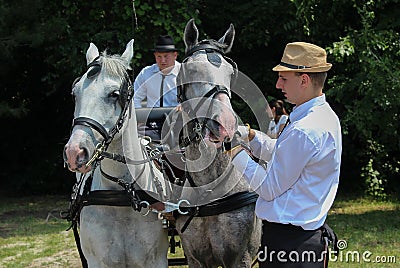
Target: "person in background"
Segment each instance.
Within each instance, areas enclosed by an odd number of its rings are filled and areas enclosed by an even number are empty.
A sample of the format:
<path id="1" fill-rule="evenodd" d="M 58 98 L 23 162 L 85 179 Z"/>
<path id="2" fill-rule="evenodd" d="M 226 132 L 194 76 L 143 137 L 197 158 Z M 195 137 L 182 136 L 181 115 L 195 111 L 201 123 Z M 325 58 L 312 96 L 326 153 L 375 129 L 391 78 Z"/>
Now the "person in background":
<path id="1" fill-rule="evenodd" d="M 327 214 L 333 203 L 338 189 L 342 148 L 341 129 L 339 119 L 326 100 L 323 90 L 328 71 L 332 65 L 327 62 L 326 50 L 313 44 L 302 42 L 294 42 L 286 45 L 281 62 L 272 70 L 278 72 L 276 88 L 282 91 L 288 102 L 295 105 L 289 116 L 290 122 L 283 130 L 277 139 L 272 139 L 261 132 L 249 129 L 244 137 L 248 140 L 252 151 L 268 161 L 266 169 L 257 163 L 242 146 L 237 146 L 226 153 L 232 158 L 232 163 L 245 177 L 253 190 L 259 194 L 255 209 L 257 216 L 263 220 L 263 229 L 261 247 L 259 254 L 260 267 L 308 267 L 327 267 L 329 256 L 327 252 L 329 240 L 335 245 L 336 236 L 326 223 Z"/>
<path id="2" fill-rule="evenodd" d="M 146 101 L 146 107 L 174 107 L 178 106 L 176 80 L 181 64 L 177 61 L 178 51 L 175 47 L 174 41 L 172 37 L 168 35 L 160 35 L 156 41 L 153 52 L 156 63 L 145 67 L 141 71 L 137 76 L 134 82 L 134 108 L 142 108 L 142 102 Z M 139 125 L 138 133 L 144 134 L 158 140 L 160 139 L 160 131 L 163 124 L 159 122 L 147 122 L 147 126 Z"/>
<path id="3" fill-rule="evenodd" d="M 281 100 L 271 100 L 269 104 L 270 107 L 272 112 L 273 118 L 270 122 L 267 134 L 269 136 L 272 138 L 277 138 L 279 133 L 282 131 L 289 117 L 284 105 L 284 102 Z"/>

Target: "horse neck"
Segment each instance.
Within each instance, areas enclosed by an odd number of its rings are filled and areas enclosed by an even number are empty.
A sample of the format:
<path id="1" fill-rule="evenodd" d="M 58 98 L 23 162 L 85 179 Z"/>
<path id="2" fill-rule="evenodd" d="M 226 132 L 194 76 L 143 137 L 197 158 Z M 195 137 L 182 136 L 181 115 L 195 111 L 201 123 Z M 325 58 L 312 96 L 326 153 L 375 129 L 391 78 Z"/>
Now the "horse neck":
<path id="1" fill-rule="evenodd" d="M 199 166 L 188 161 L 187 160 L 187 165 L 188 172 L 196 185 L 197 186 L 201 186 L 205 185 L 216 193 L 227 193 L 227 194 L 240 191 L 245 191 L 249 189 L 249 186 L 239 172 L 231 165 L 229 157 L 220 150 L 218 150 L 215 156 L 209 156 L 213 157 L 213 161 L 204 169 L 200 171 L 192 172 L 189 170 L 194 170 Z M 201 155 L 200 151 L 201 143 L 193 143 L 188 146 L 185 153 L 187 159 L 198 159 Z M 205 159 L 209 158 L 207 154 L 211 155 L 212 151 L 210 148 L 204 150 L 202 147 L 202 151 Z"/>
<path id="2" fill-rule="evenodd" d="M 126 166 L 122 163 L 117 162 L 113 160 L 105 158 L 100 162 L 99 166 L 95 169 L 92 183 L 91 190 L 121 190 L 121 187 L 116 183 L 102 175 L 102 171 L 113 178 L 122 179 L 126 181 L 130 181 L 130 176 L 129 171 Z M 113 140 L 113 141 L 109 146 L 107 152 L 118 153 L 118 154 L 122 151 L 122 147 L 117 140 Z"/>
<path id="3" fill-rule="evenodd" d="M 104 158 L 106 159 L 103 159 L 101 165 L 103 170 L 110 174 L 111 175 L 120 177 L 125 176 L 128 170 L 127 166 L 125 164 L 118 162 L 114 160 L 108 159 Z M 113 140 L 110 144 L 106 152 L 122 155 L 125 153 L 123 151 L 122 138 L 118 137 L 118 138 Z"/>
<path id="4" fill-rule="evenodd" d="M 136 126 L 136 119 L 131 121 L 126 122 L 126 127 L 118 134 L 114 138 L 107 148 L 107 152 L 116 154 L 126 156 L 127 150 L 131 152 L 135 152 L 141 155 L 141 149 L 137 133 Z M 140 173 L 141 166 L 133 166 L 130 168 L 125 164 L 114 160 L 105 158 L 101 162 L 101 169 L 107 174 L 115 178 L 122 179 L 127 182 L 132 182 L 132 179 L 135 178 L 138 173 Z M 116 183 L 104 177 L 101 173 L 99 169 L 97 169 L 94 177 L 92 189 L 116 189 L 120 188 Z M 129 139 L 129 145 L 125 144 L 123 139 Z M 124 131 L 129 130 L 129 135 Z M 133 148 L 126 148 L 123 146 L 128 146 Z M 132 157 L 128 152 L 128 157 L 132 158 Z"/>
<path id="5" fill-rule="evenodd" d="M 120 174 L 129 183 L 135 182 L 134 186 L 136 189 L 140 189 L 152 192 L 157 192 L 156 186 L 154 183 L 155 178 L 161 179 L 162 175 L 160 171 L 156 169 L 152 162 L 147 162 L 147 156 L 138 136 L 136 116 L 135 112 L 132 112 L 127 118 L 126 127 L 122 130 L 120 135 L 110 144 L 109 151 L 111 153 L 116 153 L 124 156 L 128 160 L 139 161 L 145 160 L 144 163 L 134 164 L 128 164 L 130 165 L 114 162 L 108 162 L 111 168 L 116 169 Z"/>

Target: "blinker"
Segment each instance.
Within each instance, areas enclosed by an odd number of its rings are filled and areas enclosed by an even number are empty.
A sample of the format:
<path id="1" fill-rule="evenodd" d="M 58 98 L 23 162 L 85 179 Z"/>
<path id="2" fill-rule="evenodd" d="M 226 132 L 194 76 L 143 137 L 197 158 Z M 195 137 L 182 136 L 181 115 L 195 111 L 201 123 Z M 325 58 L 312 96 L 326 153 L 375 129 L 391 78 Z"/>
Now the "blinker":
<path id="1" fill-rule="evenodd" d="M 206 50 L 207 58 L 210 63 L 219 68 L 222 62 L 221 58 L 220 57 L 216 52 L 212 51 Z"/>
<path id="2" fill-rule="evenodd" d="M 101 70 L 101 66 L 98 62 L 97 64 L 92 64 L 94 65 L 90 66 L 94 68 L 91 68 L 87 75 L 87 78 L 91 79 L 95 76 L 98 75 L 98 74 Z"/>
<path id="3" fill-rule="evenodd" d="M 98 74 L 101 70 L 101 63 L 99 61 L 100 56 L 98 56 L 87 66 L 90 70 L 87 75 L 88 76 L 86 77 L 91 79 Z M 94 68 L 91 68 L 92 67 Z"/>

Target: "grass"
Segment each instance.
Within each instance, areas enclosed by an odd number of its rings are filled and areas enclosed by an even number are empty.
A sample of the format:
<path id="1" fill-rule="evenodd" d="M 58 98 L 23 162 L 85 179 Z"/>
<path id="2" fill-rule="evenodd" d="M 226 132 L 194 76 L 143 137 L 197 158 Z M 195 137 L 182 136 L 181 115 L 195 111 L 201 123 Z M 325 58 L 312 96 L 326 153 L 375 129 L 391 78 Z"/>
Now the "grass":
<path id="1" fill-rule="evenodd" d="M 0 198 L 0 267 L 8 268 L 29 267 L 67 267 L 72 268 L 81 267 L 73 236 L 72 231 L 66 231 L 69 225 L 66 221 L 59 218 L 59 212 L 67 207 L 68 197 L 51 196 L 44 197 Z M 400 262 L 400 202 L 396 200 L 392 201 L 378 202 L 363 198 L 339 198 L 335 203 L 328 218 L 328 223 L 337 233 L 342 244 L 347 246 L 340 253 L 336 260 L 332 259 L 328 267 L 397 267 Z M 177 247 L 177 254 L 169 254 L 170 258 L 182 257 L 183 253 L 181 249 Z M 385 262 L 376 262 L 378 259 Z"/>
<path id="2" fill-rule="evenodd" d="M 330 212 L 328 219 L 328 224 L 333 227 L 345 247 L 340 253 L 336 261 L 330 262 L 330 267 L 398 267 L 400 260 L 400 205 L 399 201 L 393 201 L 379 202 L 361 198 L 355 199 L 345 199 L 336 201 Z M 359 256 L 359 261 L 356 260 Z"/>
<path id="3" fill-rule="evenodd" d="M 29 267 L 80 267 L 77 252 L 74 246 L 74 240 L 72 232 L 67 232 L 68 224 L 65 220 L 59 218 L 59 212 L 67 207 L 67 197 L 46 196 L 48 197 L 7 198 L 2 198 L 0 205 L 0 267 L 8 268 Z"/>

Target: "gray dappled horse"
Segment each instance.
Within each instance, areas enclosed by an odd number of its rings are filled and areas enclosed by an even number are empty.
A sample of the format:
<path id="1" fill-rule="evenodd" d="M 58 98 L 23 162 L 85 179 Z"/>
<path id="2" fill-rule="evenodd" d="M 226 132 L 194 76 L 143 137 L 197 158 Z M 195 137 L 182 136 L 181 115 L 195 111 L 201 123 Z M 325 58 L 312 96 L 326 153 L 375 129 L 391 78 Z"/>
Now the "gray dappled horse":
<path id="1" fill-rule="evenodd" d="M 234 28 L 232 24 L 220 40 L 205 40 L 198 42 L 199 33 L 192 18 L 185 27 L 184 39 L 186 47 L 186 57 L 182 64 L 181 70 L 178 76 L 178 96 L 182 104 L 184 120 L 186 125 L 183 129 L 183 144 L 186 148 L 185 155 L 187 178 L 181 197 L 187 200 L 198 209 L 189 215 L 178 215 L 176 226 L 182 241 L 184 251 L 188 259 L 189 267 L 251 267 L 252 260 L 257 254 L 260 245 L 261 229 L 261 221 L 257 219 L 254 211 L 255 201 L 254 194 L 250 198 L 250 203 L 248 196 L 229 199 L 230 195 L 238 197 L 238 193 L 248 193 L 250 187 L 242 176 L 230 163 L 230 159 L 224 152 L 225 143 L 233 138 L 238 125 L 237 120 L 230 103 L 230 87 L 237 70 L 235 63 L 223 55 L 231 49 L 234 38 Z M 215 209 L 218 203 L 224 207 Z M 220 201 L 223 196 L 229 198 Z M 207 213 L 211 210 L 217 213 Z M 210 201 L 213 205 L 209 206 Z"/>
<path id="2" fill-rule="evenodd" d="M 153 191 L 151 179 L 155 176 L 154 171 L 149 164 L 143 151 L 137 133 L 135 113 L 130 111 L 130 102 L 132 91 L 131 82 L 127 72 L 133 55 L 133 41 L 131 39 L 122 55 L 109 56 L 105 52 L 100 55 L 96 46 L 91 43 L 86 55 L 88 70 L 73 86 L 72 93 L 75 100 L 74 122 L 72 132 L 64 151 L 64 159 L 70 170 L 83 174 L 91 174 L 83 177 L 77 184 L 79 195 L 83 195 L 87 200 L 80 212 L 80 238 L 81 246 L 89 267 L 168 267 L 167 260 L 168 240 L 166 230 L 162 228 L 162 224 L 155 213 L 145 216 L 129 207 L 129 201 L 134 206 L 141 206 L 136 200 L 129 197 L 120 199 L 109 193 L 127 193 L 130 186 L 134 187 L 133 193 L 139 193 L 138 188 Z M 106 158 L 102 159 L 95 153 L 105 151 L 117 155 L 128 157 L 136 164 L 129 165 Z M 107 205 L 102 205 L 104 198 L 110 201 Z M 85 181 L 92 180 L 91 184 L 85 187 Z M 119 204 L 125 200 L 128 204 Z M 91 199 L 92 195 L 96 197 Z"/>

